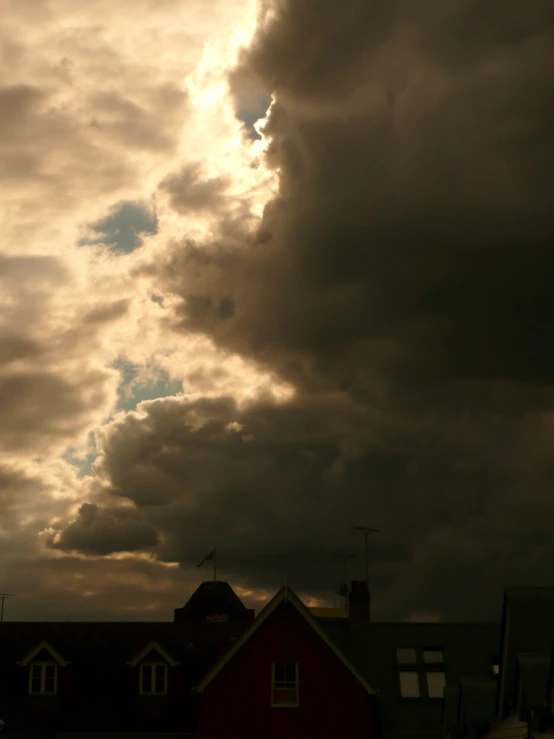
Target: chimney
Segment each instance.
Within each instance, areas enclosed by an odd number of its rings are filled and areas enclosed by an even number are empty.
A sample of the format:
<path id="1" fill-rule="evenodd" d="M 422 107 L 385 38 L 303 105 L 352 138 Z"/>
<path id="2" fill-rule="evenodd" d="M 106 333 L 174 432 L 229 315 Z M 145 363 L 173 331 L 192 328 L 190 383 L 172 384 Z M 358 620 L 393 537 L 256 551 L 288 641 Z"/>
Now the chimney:
<path id="1" fill-rule="evenodd" d="M 370 623 L 370 595 L 367 581 L 352 580 L 351 583 L 351 589 L 348 598 L 348 618 L 351 629 L 363 628 Z"/>

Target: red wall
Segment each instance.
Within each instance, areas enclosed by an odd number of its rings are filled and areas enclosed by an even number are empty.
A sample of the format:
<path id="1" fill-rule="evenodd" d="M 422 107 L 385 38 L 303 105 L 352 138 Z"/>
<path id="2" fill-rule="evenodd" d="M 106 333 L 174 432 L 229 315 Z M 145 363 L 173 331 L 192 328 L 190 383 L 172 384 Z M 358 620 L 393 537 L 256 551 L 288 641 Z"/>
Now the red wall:
<path id="1" fill-rule="evenodd" d="M 285 737 L 295 739 L 345 739 L 367 739 L 370 735 L 370 719 L 371 697 L 359 682 L 305 621 L 290 603 L 281 603 L 278 608 L 227 664 L 205 689 L 201 701 L 201 706 L 199 739 L 281 739 Z M 298 661 L 299 681 L 299 707 L 271 707 L 271 661 Z"/>

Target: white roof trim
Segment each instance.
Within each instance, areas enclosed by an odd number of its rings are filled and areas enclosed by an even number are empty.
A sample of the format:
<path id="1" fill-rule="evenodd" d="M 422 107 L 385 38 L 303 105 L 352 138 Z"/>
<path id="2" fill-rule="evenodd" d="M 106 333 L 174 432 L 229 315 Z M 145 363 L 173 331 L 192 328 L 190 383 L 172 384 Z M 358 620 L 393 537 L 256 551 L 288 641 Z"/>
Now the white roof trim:
<path id="1" fill-rule="evenodd" d="M 151 641 L 136 657 L 128 662 L 128 665 L 133 666 L 137 666 L 146 656 L 151 650 L 156 650 L 170 666 L 175 666 L 179 665 L 179 662 L 172 658 L 164 648 L 156 641 Z"/>
<path id="2" fill-rule="evenodd" d="M 326 634 L 311 614 L 309 610 L 289 587 L 285 585 L 261 611 L 248 629 L 216 663 L 206 674 L 193 690 L 200 694 L 228 661 L 229 662 L 261 625 L 275 610 L 280 603 L 284 601 L 290 602 L 335 654 L 358 680 L 370 695 L 378 692 L 371 687 L 355 667 Z"/>
<path id="3" fill-rule="evenodd" d="M 18 664 L 24 667 L 34 660 L 35 657 L 43 650 L 48 651 L 54 660 L 58 662 L 60 666 L 65 666 L 71 663 L 66 660 L 46 641 L 42 641 L 22 660 Z"/>

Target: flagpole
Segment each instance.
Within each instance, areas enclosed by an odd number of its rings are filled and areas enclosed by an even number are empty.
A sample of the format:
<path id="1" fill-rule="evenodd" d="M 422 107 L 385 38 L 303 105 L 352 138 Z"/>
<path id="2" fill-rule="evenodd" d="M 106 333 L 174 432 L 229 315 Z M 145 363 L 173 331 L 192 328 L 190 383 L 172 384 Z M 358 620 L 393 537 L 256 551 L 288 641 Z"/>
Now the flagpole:
<path id="1" fill-rule="evenodd" d="M 216 572 L 217 554 L 217 547 L 214 547 L 214 582 L 216 579 Z"/>

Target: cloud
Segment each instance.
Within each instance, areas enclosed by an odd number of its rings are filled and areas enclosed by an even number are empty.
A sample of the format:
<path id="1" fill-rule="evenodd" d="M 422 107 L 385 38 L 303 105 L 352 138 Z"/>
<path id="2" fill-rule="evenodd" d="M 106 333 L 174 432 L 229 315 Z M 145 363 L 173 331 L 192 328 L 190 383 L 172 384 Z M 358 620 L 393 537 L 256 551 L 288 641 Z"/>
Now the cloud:
<path id="1" fill-rule="evenodd" d="M 86 503 L 79 508 L 77 519 L 68 526 L 60 536 L 54 536 L 50 546 L 66 551 L 78 550 L 86 554 L 102 555 L 120 551 L 132 552 L 155 546 L 157 542 L 156 532 L 144 522 L 136 512 L 119 509 L 110 511 L 100 510 L 96 504 Z"/>
<path id="2" fill-rule="evenodd" d="M 376 618 L 408 618 L 412 612 L 436 612 L 441 618 L 463 620 L 496 618 L 503 585 L 514 580 L 542 584 L 545 576 L 539 561 L 554 557 L 549 528 L 551 501 L 543 493 L 548 468 L 543 466 L 531 485 L 528 471 L 533 460 L 521 452 L 521 436 L 515 436 L 508 451 L 485 445 L 452 437 L 436 440 L 437 425 L 418 429 L 418 447 L 414 448 L 415 429 L 400 431 L 395 419 L 379 418 L 344 395 L 325 399 L 321 396 L 278 405 L 270 401 L 239 408 L 231 398 L 189 401 L 175 398 L 144 402 L 136 413 L 123 415 L 97 435 L 102 455 L 97 469 L 106 483 L 102 506 L 133 505 L 160 537 L 155 557 L 190 570 L 202 549 L 217 542 L 222 577 L 231 577 L 248 589 L 278 588 L 287 573 L 296 588 L 328 601 L 342 576 L 332 553 L 347 548 L 360 554 L 349 576 L 363 576 L 362 545 L 348 534 L 353 523 L 376 526 L 380 531 L 370 541 L 370 566 Z M 127 523 L 113 526 L 94 554 L 118 550 Z M 519 470 L 504 467 L 501 453 L 522 463 Z M 81 551 L 91 552 L 87 538 Z"/>
<path id="3" fill-rule="evenodd" d="M 498 618 L 501 589 L 506 584 L 544 584 L 554 558 L 549 529 L 553 473 L 550 255 L 553 189 L 553 12 L 550 0 L 481 4 L 468 0 L 453 3 L 357 2 L 346 8 L 331 2 L 273 3 L 137 2 L 130 17 L 125 3 L 102 0 L 68 6 L 53 0 L 30 16 L 22 3 L 8 2 L 0 49 L 0 63 L 11 83 L 0 88 L 2 240 L 0 259 L 0 484 L 10 526 L 0 531 L 4 588 L 36 593 L 45 614 L 79 602 L 83 614 L 129 614 L 142 607 L 158 617 L 194 586 L 189 570 L 209 546 L 220 546 L 222 573 L 255 603 L 288 580 L 307 596 L 330 600 L 343 576 L 330 552 L 363 548 L 348 532 L 353 522 L 381 529 L 371 540 L 371 582 L 375 617 Z M 263 115 L 255 142 L 243 122 Z M 36 614 L 31 597 L 21 598 L 21 613 Z M 159 576 L 156 599 L 144 593 Z M 249 43 L 257 11 L 260 26 Z M 350 575 L 364 572 L 361 558 Z"/>
<path id="4" fill-rule="evenodd" d="M 441 40 L 446 33 L 454 39 L 479 22 L 478 7 L 466 2 L 432 22 L 427 7 L 408 12 L 403 4 L 373 5 L 358 6 L 337 25 L 332 6 L 292 8 L 264 32 L 242 62 L 276 94 L 265 131 L 272 139 L 268 157 L 281 172 L 281 199 L 265 212 L 263 225 L 273 236 L 273 247 L 262 252 L 221 246 L 211 259 L 184 245 L 183 263 L 196 263 L 196 270 L 181 270 L 181 290 L 187 329 L 202 319 L 190 311 L 187 293 L 190 279 L 215 301 L 231 288 L 241 295 L 232 324 L 209 324 L 215 340 L 262 358 L 295 382 L 309 379 L 290 374 L 291 356 L 302 356 L 317 374 L 345 387 L 375 384 L 374 371 L 403 388 L 432 386 L 438 383 L 508 381 L 547 385 L 554 366 L 544 341 L 551 307 L 546 273 L 537 266 L 550 264 L 552 178 L 548 164 L 553 155 L 550 133 L 554 111 L 549 103 L 551 26 L 526 23 L 517 33 L 505 13 L 493 17 L 498 39 L 477 35 L 470 55 L 456 42 L 459 58 Z M 406 79 L 392 111 L 387 101 L 388 69 L 400 66 Z M 308 47 L 301 45 L 308 17 L 314 43 Z M 373 367 L 366 382 L 359 375 L 364 364 Z M 537 3 L 536 11 L 544 21 L 547 6 Z"/>
<path id="5" fill-rule="evenodd" d="M 206 333 L 220 346 L 256 360 L 296 387 L 295 409 L 305 397 L 325 399 L 328 393 L 342 393 L 367 413 L 367 429 L 351 442 L 356 449 L 350 467 L 364 515 L 386 516 L 381 507 L 385 491 L 396 513 L 387 517 L 396 550 L 381 571 L 395 582 L 397 611 L 409 596 L 418 610 L 433 610 L 445 601 L 444 579 L 457 583 L 452 602 L 481 576 L 480 602 L 515 577 L 536 581 L 539 558 L 554 559 L 542 521 L 551 518 L 552 449 L 547 433 L 553 400 L 554 362 L 548 339 L 553 308 L 548 280 L 553 232 L 551 205 L 554 196 L 552 88 L 554 17 L 550 3 L 495 5 L 484 26 L 481 6 L 467 0 L 439 10 L 434 4 L 364 3 L 341 12 L 331 3 L 290 4 L 262 28 L 231 79 L 274 96 L 263 131 L 269 142 L 263 161 L 279 175 L 279 194 L 266 205 L 259 230 L 272 237 L 263 244 L 212 237 L 199 243 L 185 238 L 156 269 L 165 291 L 178 299 L 171 304 L 174 331 Z M 214 309 L 223 298 L 233 302 L 233 314 L 223 320 Z M 292 547 L 301 558 L 301 542 Z"/>

